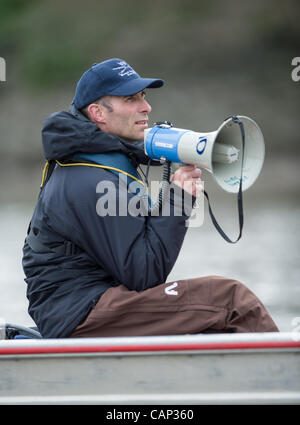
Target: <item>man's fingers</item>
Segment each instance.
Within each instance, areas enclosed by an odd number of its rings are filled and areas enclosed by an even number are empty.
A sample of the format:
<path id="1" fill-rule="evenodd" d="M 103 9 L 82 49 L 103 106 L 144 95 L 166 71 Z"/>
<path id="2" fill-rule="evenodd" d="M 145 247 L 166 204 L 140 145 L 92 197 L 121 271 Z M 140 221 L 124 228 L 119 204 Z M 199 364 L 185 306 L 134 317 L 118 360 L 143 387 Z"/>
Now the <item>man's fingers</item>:
<path id="1" fill-rule="evenodd" d="M 191 173 L 192 178 L 198 178 L 200 177 L 202 173 L 201 169 L 197 168 L 195 168 Z"/>
<path id="2" fill-rule="evenodd" d="M 188 180 L 200 178 L 201 174 L 201 170 L 198 168 L 194 168 L 190 170 L 186 170 L 182 168 L 178 174 L 175 176 L 177 177 L 181 180 L 186 181 L 184 180 Z"/>
<path id="3" fill-rule="evenodd" d="M 196 165 L 190 164 L 192 165 L 188 165 L 180 166 L 180 168 L 178 169 L 186 171 L 191 171 L 191 170 L 196 168 Z"/>
<path id="4" fill-rule="evenodd" d="M 175 173 L 174 172 L 175 176 L 185 177 L 183 178 L 186 179 L 200 177 L 201 173 L 201 170 L 195 165 L 189 165 L 185 166 L 181 166 Z"/>
<path id="5" fill-rule="evenodd" d="M 197 196 L 203 189 L 203 184 L 200 178 L 202 171 L 194 165 L 189 165 L 187 166 L 181 166 L 171 177 L 171 181 L 191 194 Z"/>

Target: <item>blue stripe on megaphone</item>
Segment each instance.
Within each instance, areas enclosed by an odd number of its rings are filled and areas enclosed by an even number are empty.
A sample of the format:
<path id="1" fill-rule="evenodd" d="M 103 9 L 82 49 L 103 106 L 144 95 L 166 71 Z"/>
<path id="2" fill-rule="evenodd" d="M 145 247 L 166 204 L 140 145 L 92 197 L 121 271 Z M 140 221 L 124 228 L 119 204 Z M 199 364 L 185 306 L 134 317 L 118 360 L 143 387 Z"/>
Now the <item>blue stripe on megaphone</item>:
<path id="1" fill-rule="evenodd" d="M 148 156 L 149 156 L 153 159 L 158 159 L 164 158 L 172 162 L 183 163 L 178 155 L 178 144 L 183 134 L 189 130 L 178 129 L 170 128 L 165 128 L 158 126 L 154 126 L 148 133 L 145 140 L 145 150 Z"/>

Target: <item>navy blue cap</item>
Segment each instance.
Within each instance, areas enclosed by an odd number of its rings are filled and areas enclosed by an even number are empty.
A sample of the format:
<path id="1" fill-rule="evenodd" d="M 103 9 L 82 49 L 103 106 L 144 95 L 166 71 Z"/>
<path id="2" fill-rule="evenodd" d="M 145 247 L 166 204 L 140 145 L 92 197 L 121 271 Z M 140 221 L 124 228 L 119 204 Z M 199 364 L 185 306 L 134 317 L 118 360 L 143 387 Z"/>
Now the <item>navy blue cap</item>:
<path id="1" fill-rule="evenodd" d="M 143 78 L 127 63 L 123 59 L 113 58 L 100 63 L 95 64 L 82 75 L 77 85 L 73 103 L 77 109 L 81 109 L 105 95 L 128 96 L 135 94 L 147 88 L 160 88 L 164 83 L 162 79 Z"/>

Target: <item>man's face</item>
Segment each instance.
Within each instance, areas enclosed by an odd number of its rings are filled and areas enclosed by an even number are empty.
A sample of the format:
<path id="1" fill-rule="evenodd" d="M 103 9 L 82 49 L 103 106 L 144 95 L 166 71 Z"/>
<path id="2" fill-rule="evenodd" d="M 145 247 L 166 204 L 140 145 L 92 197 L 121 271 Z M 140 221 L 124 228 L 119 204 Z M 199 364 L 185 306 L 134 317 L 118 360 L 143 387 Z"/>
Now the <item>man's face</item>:
<path id="1" fill-rule="evenodd" d="M 100 125 L 99 125 L 102 130 L 128 140 L 138 140 L 140 141 L 144 140 L 144 131 L 148 126 L 148 115 L 151 111 L 151 107 L 145 99 L 145 92 L 143 91 L 133 95 L 124 97 L 122 96 L 107 96 L 105 97 L 111 106 L 111 108 L 107 108 L 102 105 L 102 116 Z"/>

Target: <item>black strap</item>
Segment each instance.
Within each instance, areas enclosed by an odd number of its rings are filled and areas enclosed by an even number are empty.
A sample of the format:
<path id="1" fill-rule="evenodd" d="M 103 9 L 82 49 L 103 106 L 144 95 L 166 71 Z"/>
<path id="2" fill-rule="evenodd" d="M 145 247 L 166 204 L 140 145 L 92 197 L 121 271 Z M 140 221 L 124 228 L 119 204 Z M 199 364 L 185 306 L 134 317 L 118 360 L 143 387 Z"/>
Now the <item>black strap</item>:
<path id="1" fill-rule="evenodd" d="M 55 247 L 51 247 L 47 245 L 42 243 L 39 237 L 39 229 L 35 228 L 34 229 L 30 228 L 29 233 L 26 238 L 26 241 L 32 250 L 37 253 L 54 253 L 59 255 L 68 256 L 76 255 L 82 252 L 81 248 L 78 247 L 74 242 L 66 240 L 62 241 L 62 243 Z"/>
<path id="2" fill-rule="evenodd" d="M 223 238 L 229 243 L 233 244 L 239 241 L 242 235 L 243 226 L 244 222 L 243 209 L 242 184 L 243 174 L 244 154 L 245 146 L 245 133 L 244 126 L 241 120 L 236 116 L 232 116 L 232 121 L 238 124 L 240 128 L 242 139 L 242 151 L 241 170 L 241 174 L 240 178 L 239 189 L 237 195 L 238 212 L 239 218 L 239 234 L 236 240 L 232 240 L 227 236 L 218 223 L 212 211 L 208 195 L 206 191 L 203 192 L 208 202 L 208 207 L 210 216 L 213 223 L 216 229 Z"/>

